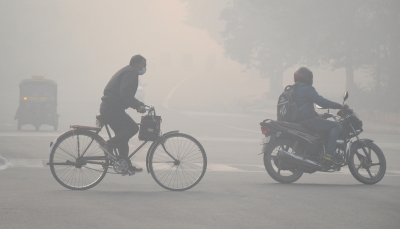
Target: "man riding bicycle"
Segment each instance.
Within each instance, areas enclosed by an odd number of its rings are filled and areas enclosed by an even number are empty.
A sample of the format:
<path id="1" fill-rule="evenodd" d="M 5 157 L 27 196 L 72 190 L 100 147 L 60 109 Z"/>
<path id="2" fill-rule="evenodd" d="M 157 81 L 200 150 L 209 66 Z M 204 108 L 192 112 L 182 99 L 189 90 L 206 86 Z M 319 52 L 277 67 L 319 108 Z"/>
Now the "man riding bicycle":
<path id="1" fill-rule="evenodd" d="M 294 79 L 296 88 L 295 93 L 295 99 L 298 109 L 298 123 L 313 132 L 318 133 L 329 133 L 327 146 L 323 158 L 324 160 L 339 164 L 342 162 L 334 157 L 334 155 L 336 148 L 336 142 L 341 128 L 339 123 L 327 120 L 317 114 L 314 107 L 314 103 L 324 108 L 339 109 L 349 109 L 346 104 L 342 105 L 338 103 L 328 100 L 319 95 L 313 86 L 313 74 L 307 67 L 301 67 L 294 72 Z"/>
<path id="2" fill-rule="evenodd" d="M 109 125 L 116 135 L 106 142 L 105 148 L 112 154 L 113 149 L 117 148 L 121 159 L 125 159 L 128 164 L 128 174 L 132 175 L 136 172 L 140 172 L 144 169 L 133 166 L 128 156 L 129 150 L 128 142 L 139 130 L 139 125 L 124 111 L 130 107 L 137 110 L 140 113 L 146 113 L 144 103 L 136 99 L 135 96 L 138 86 L 138 77 L 146 72 L 146 59 L 140 55 L 134 55 L 131 59 L 129 64 L 114 74 L 104 89 L 104 93 L 100 107 L 100 114 Z"/>

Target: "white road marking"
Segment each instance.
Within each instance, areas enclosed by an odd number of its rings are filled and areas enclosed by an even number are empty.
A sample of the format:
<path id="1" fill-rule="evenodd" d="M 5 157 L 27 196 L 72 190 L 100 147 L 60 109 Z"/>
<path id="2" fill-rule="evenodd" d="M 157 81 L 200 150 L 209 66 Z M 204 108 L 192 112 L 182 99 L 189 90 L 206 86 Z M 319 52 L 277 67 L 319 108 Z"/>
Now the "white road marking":
<path id="1" fill-rule="evenodd" d="M 400 144 L 398 143 L 393 143 L 379 142 L 375 142 L 375 144 L 377 144 L 380 148 L 387 149 L 400 150 Z"/>
<path id="2" fill-rule="evenodd" d="M 229 172 L 252 173 L 266 173 L 265 169 L 263 165 L 238 164 L 226 164 L 212 163 L 208 163 L 207 168 L 207 172 Z M 0 166 L 0 170 L 3 170 L 7 168 L 48 168 L 48 159 L 12 159 L 8 160 L 0 156 L 0 158 L 8 162 L 8 166 Z M 352 175 L 347 167 L 343 167 L 341 171 L 329 173 L 324 172 L 320 172 L 314 173 L 320 175 Z M 385 176 L 391 176 L 400 177 L 400 170 L 387 170 Z M 140 167 L 145 169 L 146 165 L 145 161 L 132 161 L 134 166 Z"/>
<path id="3" fill-rule="evenodd" d="M 1 132 L 0 135 L 0 137 L 53 137 L 55 138 L 61 135 L 63 133 L 56 133 L 58 132 L 53 133 L 39 132 Z"/>
<path id="4" fill-rule="evenodd" d="M 202 136 L 198 136 L 194 135 L 196 139 L 200 141 L 200 142 L 204 141 L 217 142 L 228 142 L 251 143 L 260 143 L 262 137 L 258 138 L 226 138 L 220 137 Z M 0 132 L 0 137 L 53 137 L 54 139 L 61 135 L 63 133 L 43 133 L 17 132 L 13 132 L 5 133 L 7 132 L 2 132 L 1 134 Z M 400 150 L 400 143 L 377 142 L 374 142 L 382 149 Z M 103 135 L 101 134 L 100 136 L 105 139 L 109 139 L 107 135 Z M 224 127 L 239 129 L 241 128 L 239 128 L 228 126 Z M 241 130 L 245 131 L 249 131 L 251 130 L 242 129 Z M 257 132 L 258 134 L 258 131 L 250 131 L 253 132 Z M 129 145 L 132 146 L 134 145 Z"/>
<path id="5" fill-rule="evenodd" d="M 244 114 L 228 113 L 221 113 L 205 112 L 187 111 L 180 111 L 182 110 L 178 111 L 178 112 L 189 115 L 201 116 L 205 116 L 222 117 L 244 117 L 251 118 L 255 116 L 253 115 Z"/>
<path id="6" fill-rule="evenodd" d="M 207 170 L 210 171 L 228 172 L 244 172 L 245 170 L 240 169 L 230 166 L 226 164 L 208 164 L 207 166 Z"/>
<path id="7" fill-rule="evenodd" d="M 10 159 L 11 165 L 12 163 L 11 167 L 16 167 L 33 168 L 41 168 L 45 167 L 46 164 L 48 160 L 32 159 Z"/>
<path id="8" fill-rule="evenodd" d="M 5 158 L 1 156 L 0 157 L 0 170 L 2 170 L 6 169 L 13 164 L 10 163 L 12 162 L 10 162 Z"/>
<path id="9" fill-rule="evenodd" d="M 240 138 L 225 138 L 217 137 L 201 136 L 197 137 L 197 136 L 195 137 L 198 141 L 203 142 L 201 141 L 218 142 L 232 142 L 249 143 L 260 143 L 261 141 L 261 137 L 256 139 Z"/>

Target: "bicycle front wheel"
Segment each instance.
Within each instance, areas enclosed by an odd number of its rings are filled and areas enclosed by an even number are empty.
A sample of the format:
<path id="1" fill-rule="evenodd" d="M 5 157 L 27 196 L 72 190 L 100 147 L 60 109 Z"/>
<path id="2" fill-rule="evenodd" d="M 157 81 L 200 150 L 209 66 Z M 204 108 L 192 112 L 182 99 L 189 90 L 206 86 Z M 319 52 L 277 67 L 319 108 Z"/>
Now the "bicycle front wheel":
<path id="1" fill-rule="evenodd" d="M 168 190 L 175 191 L 182 191 L 190 189 L 200 182 L 206 172 L 207 164 L 207 159 L 205 151 L 201 144 L 194 138 L 186 134 L 178 133 L 165 136 L 163 140 L 157 142 L 150 153 L 149 160 L 149 168 L 152 176 L 159 185 Z"/>
<path id="2" fill-rule="evenodd" d="M 100 144 L 104 144 L 104 141 L 100 136 L 93 132 L 86 130 L 72 130 L 65 133 L 58 138 L 50 154 L 49 164 L 52 174 L 58 183 L 69 189 L 76 190 L 83 190 L 91 188 L 98 184 L 103 179 L 107 172 L 109 164 L 109 160 L 107 159 L 103 150 L 99 146 Z"/>

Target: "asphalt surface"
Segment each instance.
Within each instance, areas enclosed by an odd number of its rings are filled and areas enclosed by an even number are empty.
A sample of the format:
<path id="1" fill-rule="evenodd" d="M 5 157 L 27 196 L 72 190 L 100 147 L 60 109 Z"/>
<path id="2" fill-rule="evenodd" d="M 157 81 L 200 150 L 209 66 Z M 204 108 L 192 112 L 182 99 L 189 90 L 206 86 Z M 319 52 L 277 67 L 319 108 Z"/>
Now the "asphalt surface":
<path id="1" fill-rule="evenodd" d="M 50 131 L 0 131 L 0 180 L 1 184 L 0 213 L 0 228 L 205 228 L 400 228 L 400 144 L 397 135 L 381 135 L 365 133 L 363 137 L 373 138 L 383 150 L 387 161 L 387 174 L 380 183 L 370 186 L 361 184 L 345 169 L 337 173 L 324 173 L 306 174 L 297 182 L 289 185 L 279 184 L 269 177 L 263 166 L 262 155 L 259 156 L 261 135 L 258 124 L 264 117 L 234 113 L 188 111 L 171 108 L 167 109 L 160 104 L 158 113 L 163 116 L 163 132 L 176 129 L 194 136 L 201 142 L 206 151 L 208 159 L 208 170 L 199 184 L 190 190 L 183 192 L 172 192 L 163 189 L 152 179 L 151 175 L 144 172 L 130 177 L 108 174 L 102 182 L 92 189 L 85 191 L 75 191 L 67 190 L 56 182 L 47 166 L 49 143 L 62 133 Z M 140 152 L 133 162 L 143 166 L 146 152 Z M 132 148 L 140 143 L 135 137 L 130 143 Z M 136 119 L 139 115 L 133 114 Z"/>

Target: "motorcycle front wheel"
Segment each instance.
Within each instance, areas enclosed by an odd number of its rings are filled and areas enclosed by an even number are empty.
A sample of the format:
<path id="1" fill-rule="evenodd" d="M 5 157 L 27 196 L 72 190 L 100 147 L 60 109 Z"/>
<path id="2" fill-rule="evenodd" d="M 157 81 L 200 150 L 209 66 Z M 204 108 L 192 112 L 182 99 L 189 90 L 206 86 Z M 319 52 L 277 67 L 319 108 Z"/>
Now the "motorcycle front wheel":
<path id="1" fill-rule="evenodd" d="M 297 181 L 303 175 L 303 171 L 299 169 L 294 169 L 287 163 L 279 157 L 279 151 L 285 151 L 290 153 L 294 153 L 293 147 L 294 143 L 292 141 L 285 139 L 278 139 L 275 141 L 268 144 L 270 144 L 267 148 L 264 153 L 264 164 L 267 171 L 270 176 L 275 180 L 282 183 L 291 183 Z"/>
<path id="2" fill-rule="evenodd" d="M 378 183 L 384 176 L 386 171 L 386 162 L 385 157 L 381 149 L 377 145 L 372 142 L 365 142 L 364 150 L 366 150 L 367 154 L 371 155 L 369 160 L 362 147 L 362 143 L 359 143 L 351 148 L 351 153 L 350 151 L 348 166 L 351 173 L 359 182 L 370 185 Z"/>

